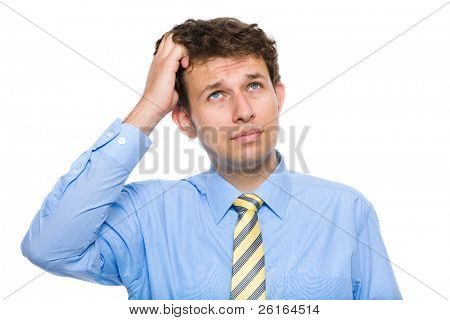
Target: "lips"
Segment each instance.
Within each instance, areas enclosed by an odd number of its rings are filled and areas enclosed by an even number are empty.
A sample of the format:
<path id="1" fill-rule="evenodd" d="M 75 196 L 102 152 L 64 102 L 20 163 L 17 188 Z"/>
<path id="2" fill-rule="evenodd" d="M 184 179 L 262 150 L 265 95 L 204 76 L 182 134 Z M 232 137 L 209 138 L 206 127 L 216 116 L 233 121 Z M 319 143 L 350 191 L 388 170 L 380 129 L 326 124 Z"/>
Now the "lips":
<path id="1" fill-rule="evenodd" d="M 258 128 L 248 128 L 241 131 L 233 137 L 230 139 L 232 140 L 243 137 L 253 135 L 258 134 L 262 132 L 262 130 Z"/>

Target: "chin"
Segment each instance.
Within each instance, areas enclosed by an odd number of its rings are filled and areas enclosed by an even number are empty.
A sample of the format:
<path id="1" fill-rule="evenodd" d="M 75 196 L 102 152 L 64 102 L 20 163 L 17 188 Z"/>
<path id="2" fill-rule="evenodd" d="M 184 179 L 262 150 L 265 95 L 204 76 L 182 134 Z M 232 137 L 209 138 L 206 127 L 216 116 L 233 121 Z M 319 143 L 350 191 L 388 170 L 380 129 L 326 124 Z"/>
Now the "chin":
<path id="1" fill-rule="evenodd" d="M 256 151 L 249 152 L 245 154 L 244 153 L 238 154 L 234 154 L 232 158 L 234 168 L 235 167 L 248 168 L 252 168 L 257 166 L 261 164 L 266 158 L 266 153 L 261 151 L 262 150 L 254 150 Z"/>

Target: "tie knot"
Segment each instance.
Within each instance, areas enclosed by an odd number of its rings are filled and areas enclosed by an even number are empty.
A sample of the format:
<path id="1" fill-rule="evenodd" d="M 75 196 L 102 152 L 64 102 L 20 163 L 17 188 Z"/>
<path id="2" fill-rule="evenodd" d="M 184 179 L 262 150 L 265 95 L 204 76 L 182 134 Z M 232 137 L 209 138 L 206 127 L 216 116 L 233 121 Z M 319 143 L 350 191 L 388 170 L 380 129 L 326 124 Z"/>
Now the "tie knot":
<path id="1" fill-rule="evenodd" d="M 236 209 L 239 214 L 243 214 L 244 213 L 248 210 L 252 210 L 256 213 L 260 208 L 263 204 L 264 202 L 261 198 L 256 195 L 252 193 L 247 193 L 240 195 L 233 203 L 233 207 Z"/>

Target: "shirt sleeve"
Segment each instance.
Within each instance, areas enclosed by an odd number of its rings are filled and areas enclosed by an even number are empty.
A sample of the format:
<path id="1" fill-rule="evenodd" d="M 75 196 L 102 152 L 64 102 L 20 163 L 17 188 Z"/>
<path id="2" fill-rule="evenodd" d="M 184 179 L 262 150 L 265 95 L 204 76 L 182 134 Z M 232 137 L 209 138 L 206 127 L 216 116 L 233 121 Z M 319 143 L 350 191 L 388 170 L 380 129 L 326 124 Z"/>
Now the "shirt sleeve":
<path id="1" fill-rule="evenodd" d="M 363 215 L 366 219 L 364 223 L 357 239 L 356 249 L 352 257 L 352 272 L 353 298 L 356 300 L 397 300 L 402 299 L 386 249 L 381 235 L 378 218 L 375 211 L 370 203 L 366 203 L 363 209 L 365 211 Z"/>
<path id="2" fill-rule="evenodd" d="M 66 276 L 107 285 L 123 285 L 128 281 L 132 282 L 139 274 L 139 264 L 135 262 L 139 257 L 139 251 L 142 244 L 142 236 L 136 213 L 135 200 L 138 198 L 133 184 L 124 185 L 126 180 L 152 142 L 149 137 L 137 128 L 117 118 L 88 150 L 82 153 L 72 164 L 68 172 L 61 176 L 43 202 L 42 206 L 35 215 L 21 244 L 21 253 L 34 264 L 51 273 L 62 276 Z"/>

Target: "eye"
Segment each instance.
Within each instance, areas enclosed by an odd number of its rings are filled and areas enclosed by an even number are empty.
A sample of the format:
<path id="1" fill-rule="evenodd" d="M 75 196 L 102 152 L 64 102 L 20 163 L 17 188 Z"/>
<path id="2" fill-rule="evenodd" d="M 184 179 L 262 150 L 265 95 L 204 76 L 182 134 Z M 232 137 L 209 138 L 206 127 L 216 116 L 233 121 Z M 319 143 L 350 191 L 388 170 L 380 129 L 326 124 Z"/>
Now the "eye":
<path id="1" fill-rule="evenodd" d="M 208 96 L 208 100 L 210 100 L 210 98 L 214 98 L 211 100 L 217 100 L 218 98 L 216 95 L 215 99 L 213 96 L 222 92 L 218 91 L 215 91 L 217 92 L 214 92 Z"/>
<path id="2" fill-rule="evenodd" d="M 221 97 L 216 95 L 218 94 L 222 94 L 222 92 L 220 91 L 215 91 L 208 96 L 207 100 L 211 100 L 212 97 L 212 100 L 217 100 Z M 254 85 L 259 86 L 259 88 L 262 88 L 264 86 L 261 83 L 257 82 L 253 82 L 249 84 L 248 87 L 252 87 L 253 85 L 254 90 L 251 91 L 253 91 L 258 89 L 258 87 L 255 88 Z"/>
<path id="3" fill-rule="evenodd" d="M 261 88 L 262 88 L 262 84 L 258 82 L 252 82 L 254 83 L 250 83 L 249 86 L 250 87 L 254 85 L 256 85 L 260 87 Z"/>

